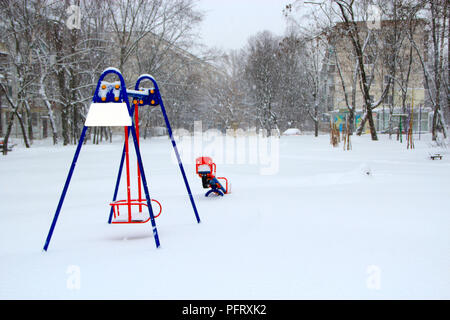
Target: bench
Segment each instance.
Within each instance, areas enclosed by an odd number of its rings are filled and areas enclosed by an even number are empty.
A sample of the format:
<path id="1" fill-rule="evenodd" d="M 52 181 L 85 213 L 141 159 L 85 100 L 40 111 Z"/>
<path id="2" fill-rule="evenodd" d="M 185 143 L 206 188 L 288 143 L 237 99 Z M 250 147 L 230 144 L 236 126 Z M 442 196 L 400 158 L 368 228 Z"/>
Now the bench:
<path id="1" fill-rule="evenodd" d="M 430 155 L 430 158 L 433 160 L 439 159 L 442 160 L 442 155 L 440 154 L 432 154 L 434 155 Z"/>
<path id="2" fill-rule="evenodd" d="M 0 151 L 3 151 L 4 147 L 4 141 L 2 140 L 0 140 Z M 14 144 L 8 144 L 8 149 L 6 150 L 11 151 L 12 151 L 14 146 L 16 145 Z"/>

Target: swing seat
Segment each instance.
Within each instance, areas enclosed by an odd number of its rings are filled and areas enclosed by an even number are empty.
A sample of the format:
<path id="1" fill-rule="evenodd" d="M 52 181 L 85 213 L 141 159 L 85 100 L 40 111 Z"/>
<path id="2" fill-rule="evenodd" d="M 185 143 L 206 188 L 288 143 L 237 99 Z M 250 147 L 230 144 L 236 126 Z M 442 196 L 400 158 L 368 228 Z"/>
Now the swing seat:
<path id="1" fill-rule="evenodd" d="M 120 103 L 110 102 L 108 103 L 92 103 L 89 109 L 88 113 L 86 117 L 85 126 L 89 127 L 104 126 L 125 126 L 123 127 L 131 126 L 132 123 L 131 118 L 128 112 L 128 108 L 126 103 Z"/>
<path id="2" fill-rule="evenodd" d="M 147 203 L 145 199 L 137 200 L 139 199 L 133 199 L 129 201 L 125 200 L 118 200 L 109 204 L 113 207 L 113 218 L 110 224 L 130 224 L 145 223 L 151 220 L 150 215 L 146 216 L 145 212 L 140 212 L 136 213 L 134 212 L 128 213 L 127 206 L 134 207 L 138 206 L 142 209 L 142 206 L 148 207 Z M 159 210 L 157 214 L 154 213 L 154 218 L 159 217 L 162 211 L 162 207 L 158 200 L 152 199 L 151 201 L 155 202 L 159 206 Z M 120 207 L 124 207 L 125 212 L 120 213 Z"/>

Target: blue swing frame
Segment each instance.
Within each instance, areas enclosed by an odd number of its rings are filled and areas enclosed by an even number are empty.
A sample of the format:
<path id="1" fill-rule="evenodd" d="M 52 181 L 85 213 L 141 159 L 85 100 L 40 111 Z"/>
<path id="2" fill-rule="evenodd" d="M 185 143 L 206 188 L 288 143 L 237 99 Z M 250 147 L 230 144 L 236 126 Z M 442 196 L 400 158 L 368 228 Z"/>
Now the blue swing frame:
<path id="1" fill-rule="evenodd" d="M 172 131 L 171 127 L 156 80 L 150 74 L 144 74 L 139 77 L 135 85 L 135 90 L 128 90 L 127 92 L 129 96 L 143 101 L 138 105 L 148 105 L 155 106 L 159 105 L 161 109 L 172 145 L 174 151 L 176 156 L 179 167 L 195 216 L 197 223 L 201 222 L 198 212 L 186 175 L 181 159 Z M 115 187 L 112 202 L 116 201 L 121 178 L 125 156 L 125 144 L 124 144 Z M 150 80 L 153 84 L 154 88 L 147 88 L 140 92 L 140 83 L 144 80 Z M 111 206 L 108 222 L 111 225 L 113 214 L 113 209 Z M 132 120 L 134 113 L 134 104 L 131 108 L 131 113 Z M 154 104 L 150 104 L 153 99 Z M 150 93 L 152 89 L 154 93 Z"/>
<path id="2" fill-rule="evenodd" d="M 130 119 L 132 118 L 132 111 L 130 107 L 125 82 L 120 71 L 114 68 L 108 68 L 102 72 L 98 81 L 92 102 L 95 103 L 109 102 L 126 103 Z M 85 125 L 82 130 L 80 137 L 64 186 L 48 233 L 42 250 L 47 251 L 51 241 L 58 218 L 60 214 L 63 203 L 68 190 L 69 185 L 84 141 L 86 133 L 88 127 Z M 156 246 L 158 249 L 160 246 L 160 242 L 151 204 L 151 200 L 149 192 L 142 159 L 138 145 L 135 127 L 133 121 L 131 121 L 131 126 L 128 127 L 129 132 L 131 132 L 133 139 L 137 160 L 141 174 L 146 200 L 152 226 L 152 230 Z M 120 92 L 118 101 L 102 101 L 98 94 L 99 92 L 101 83 L 107 74 L 116 74 L 120 81 Z M 112 98 L 107 96 L 107 99 Z"/>

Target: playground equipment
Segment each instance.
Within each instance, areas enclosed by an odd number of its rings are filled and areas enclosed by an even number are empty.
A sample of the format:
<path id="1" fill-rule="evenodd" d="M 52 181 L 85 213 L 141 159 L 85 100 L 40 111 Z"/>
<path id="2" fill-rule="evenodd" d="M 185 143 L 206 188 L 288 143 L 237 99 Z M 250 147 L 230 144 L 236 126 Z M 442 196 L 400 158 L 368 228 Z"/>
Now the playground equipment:
<path id="1" fill-rule="evenodd" d="M 403 124 L 406 123 L 406 120 L 408 116 L 408 114 L 396 113 L 398 114 L 392 114 L 393 119 L 394 118 L 398 118 L 399 120 L 398 131 L 397 136 L 397 140 L 399 140 L 401 144 L 403 141 Z"/>
<path id="2" fill-rule="evenodd" d="M 223 177 L 216 177 L 216 165 L 210 157 L 198 157 L 196 160 L 196 172 L 202 180 L 202 184 L 204 189 L 211 188 L 205 195 L 207 197 L 212 193 L 217 195 L 222 196 L 231 192 L 231 186 L 230 186 L 227 178 Z M 224 185 L 221 183 L 225 183 Z"/>
<path id="3" fill-rule="evenodd" d="M 103 126 L 123 126 L 125 135 L 124 145 L 112 201 L 108 223 L 112 224 L 141 223 L 151 222 L 154 239 L 157 249 L 160 245 L 155 218 L 161 214 L 162 208 L 161 204 L 150 197 L 142 159 L 139 147 L 139 125 L 138 110 L 139 106 L 160 106 L 179 166 L 195 215 L 197 222 L 201 223 L 197 210 L 172 132 L 158 87 L 154 78 L 149 75 L 141 75 L 136 82 L 135 90 L 127 90 L 122 74 L 116 68 L 107 68 L 100 76 L 93 98 L 75 153 L 61 196 L 44 245 L 44 251 L 47 251 L 66 195 L 85 136 L 88 127 Z M 129 160 L 129 147 L 128 138 L 131 132 L 137 160 L 138 180 L 138 199 L 131 199 Z M 127 180 L 127 200 L 117 200 L 118 193 L 124 162 L 126 162 Z M 109 74 L 117 75 L 119 81 L 110 83 L 103 80 Z M 140 83 L 145 80 L 149 80 L 154 85 L 150 88 L 139 88 Z M 124 218 L 120 216 L 120 206 L 126 206 L 128 215 Z M 138 206 L 141 217 L 137 217 L 132 214 L 131 208 Z M 155 215 L 152 206 L 152 202 L 159 206 L 159 212 Z M 148 217 L 142 217 L 142 210 L 145 206 L 148 211 Z M 133 107 L 130 107 L 129 97 L 133 97 Z M 144 193 L 146 199 L 142 199 L 141 181 Z M 135 122 L 132 121 L 134 115 Z"/>
<path id="4" fill-rule="evenodd" d="M 108 221 L 111 224 L 118 224 L 145 223 L 150 220 L 150 216 L 146 217 L 142 214 L 142 210 L 145 205 L 147 208 L 146 199 L 142 199 L 141 180 L 141 175 L 139 165 L 137 167 L 137 175 L 138 197 L 137 199 L 131 199 L 129 152 L 129 139 L 128 127 L 124 127 L 125 138 L 124 145 L 126 169 L 127 196 L 127 200 L 116 200 L 117 195 L 115 192 L 113 202 L 110 203 L 111 207 L 110 215 Z M 156 99 L 154 89 L 144 89 L 139 91 L 131 90 L 127 90 L 128 96 L 133 98 L 133 106 L 131 110 L 132 115 L 134 112 L 134 123 L 136 131 L 137 143 L 139 148 L 139 106 L 150 105 L 155 105 L 157 100 Z M 114 89 L 114 87 L 104 82 L 103 81 L 100 88 L 104 90 L 99 92 L 104 102 L 104 97 L 111 93 Z M 120 216 L 120 206 L 127 206 L 127 216 L 124 218 Z M 152 199 L 151 200 L 159 206 L 159 212 L 153 216 L 155 218 L 159 217 L 162 211 L 162 207 L 159 201 Z M 137 214 L 132 212 L 132 206 L 137 206 L 139 210 Z M 123 168 L 123 160 L 121 160 L 121 168 Z M 119 174 L 119 179 L 120 181 L 121 172 Z"/>

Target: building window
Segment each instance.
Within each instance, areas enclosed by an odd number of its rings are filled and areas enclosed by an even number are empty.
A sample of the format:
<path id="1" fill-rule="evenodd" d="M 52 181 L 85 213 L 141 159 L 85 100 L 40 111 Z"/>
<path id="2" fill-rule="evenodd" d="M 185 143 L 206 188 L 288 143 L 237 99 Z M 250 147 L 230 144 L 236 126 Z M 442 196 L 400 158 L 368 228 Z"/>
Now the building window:
<path id="1" fill-rule="evenodd" d="M 393 101 L 393 96 L 391 95 L 386 95 L 383 100 L 383 103 L 386 104 L 391 105 Z"/>
<path id="2" fill-rule="evenodd" d="M 334 108 L 334 101 L 333 96 L 328 96 L 327 99 L 327 107 L 328 111 L 333 110 Z"/>
<path id="3" fill-rule="evenodd" d="M 37 126 L 38 124 L 38 114 L 36 113 L 32 113 L 32 126 Z"/>

